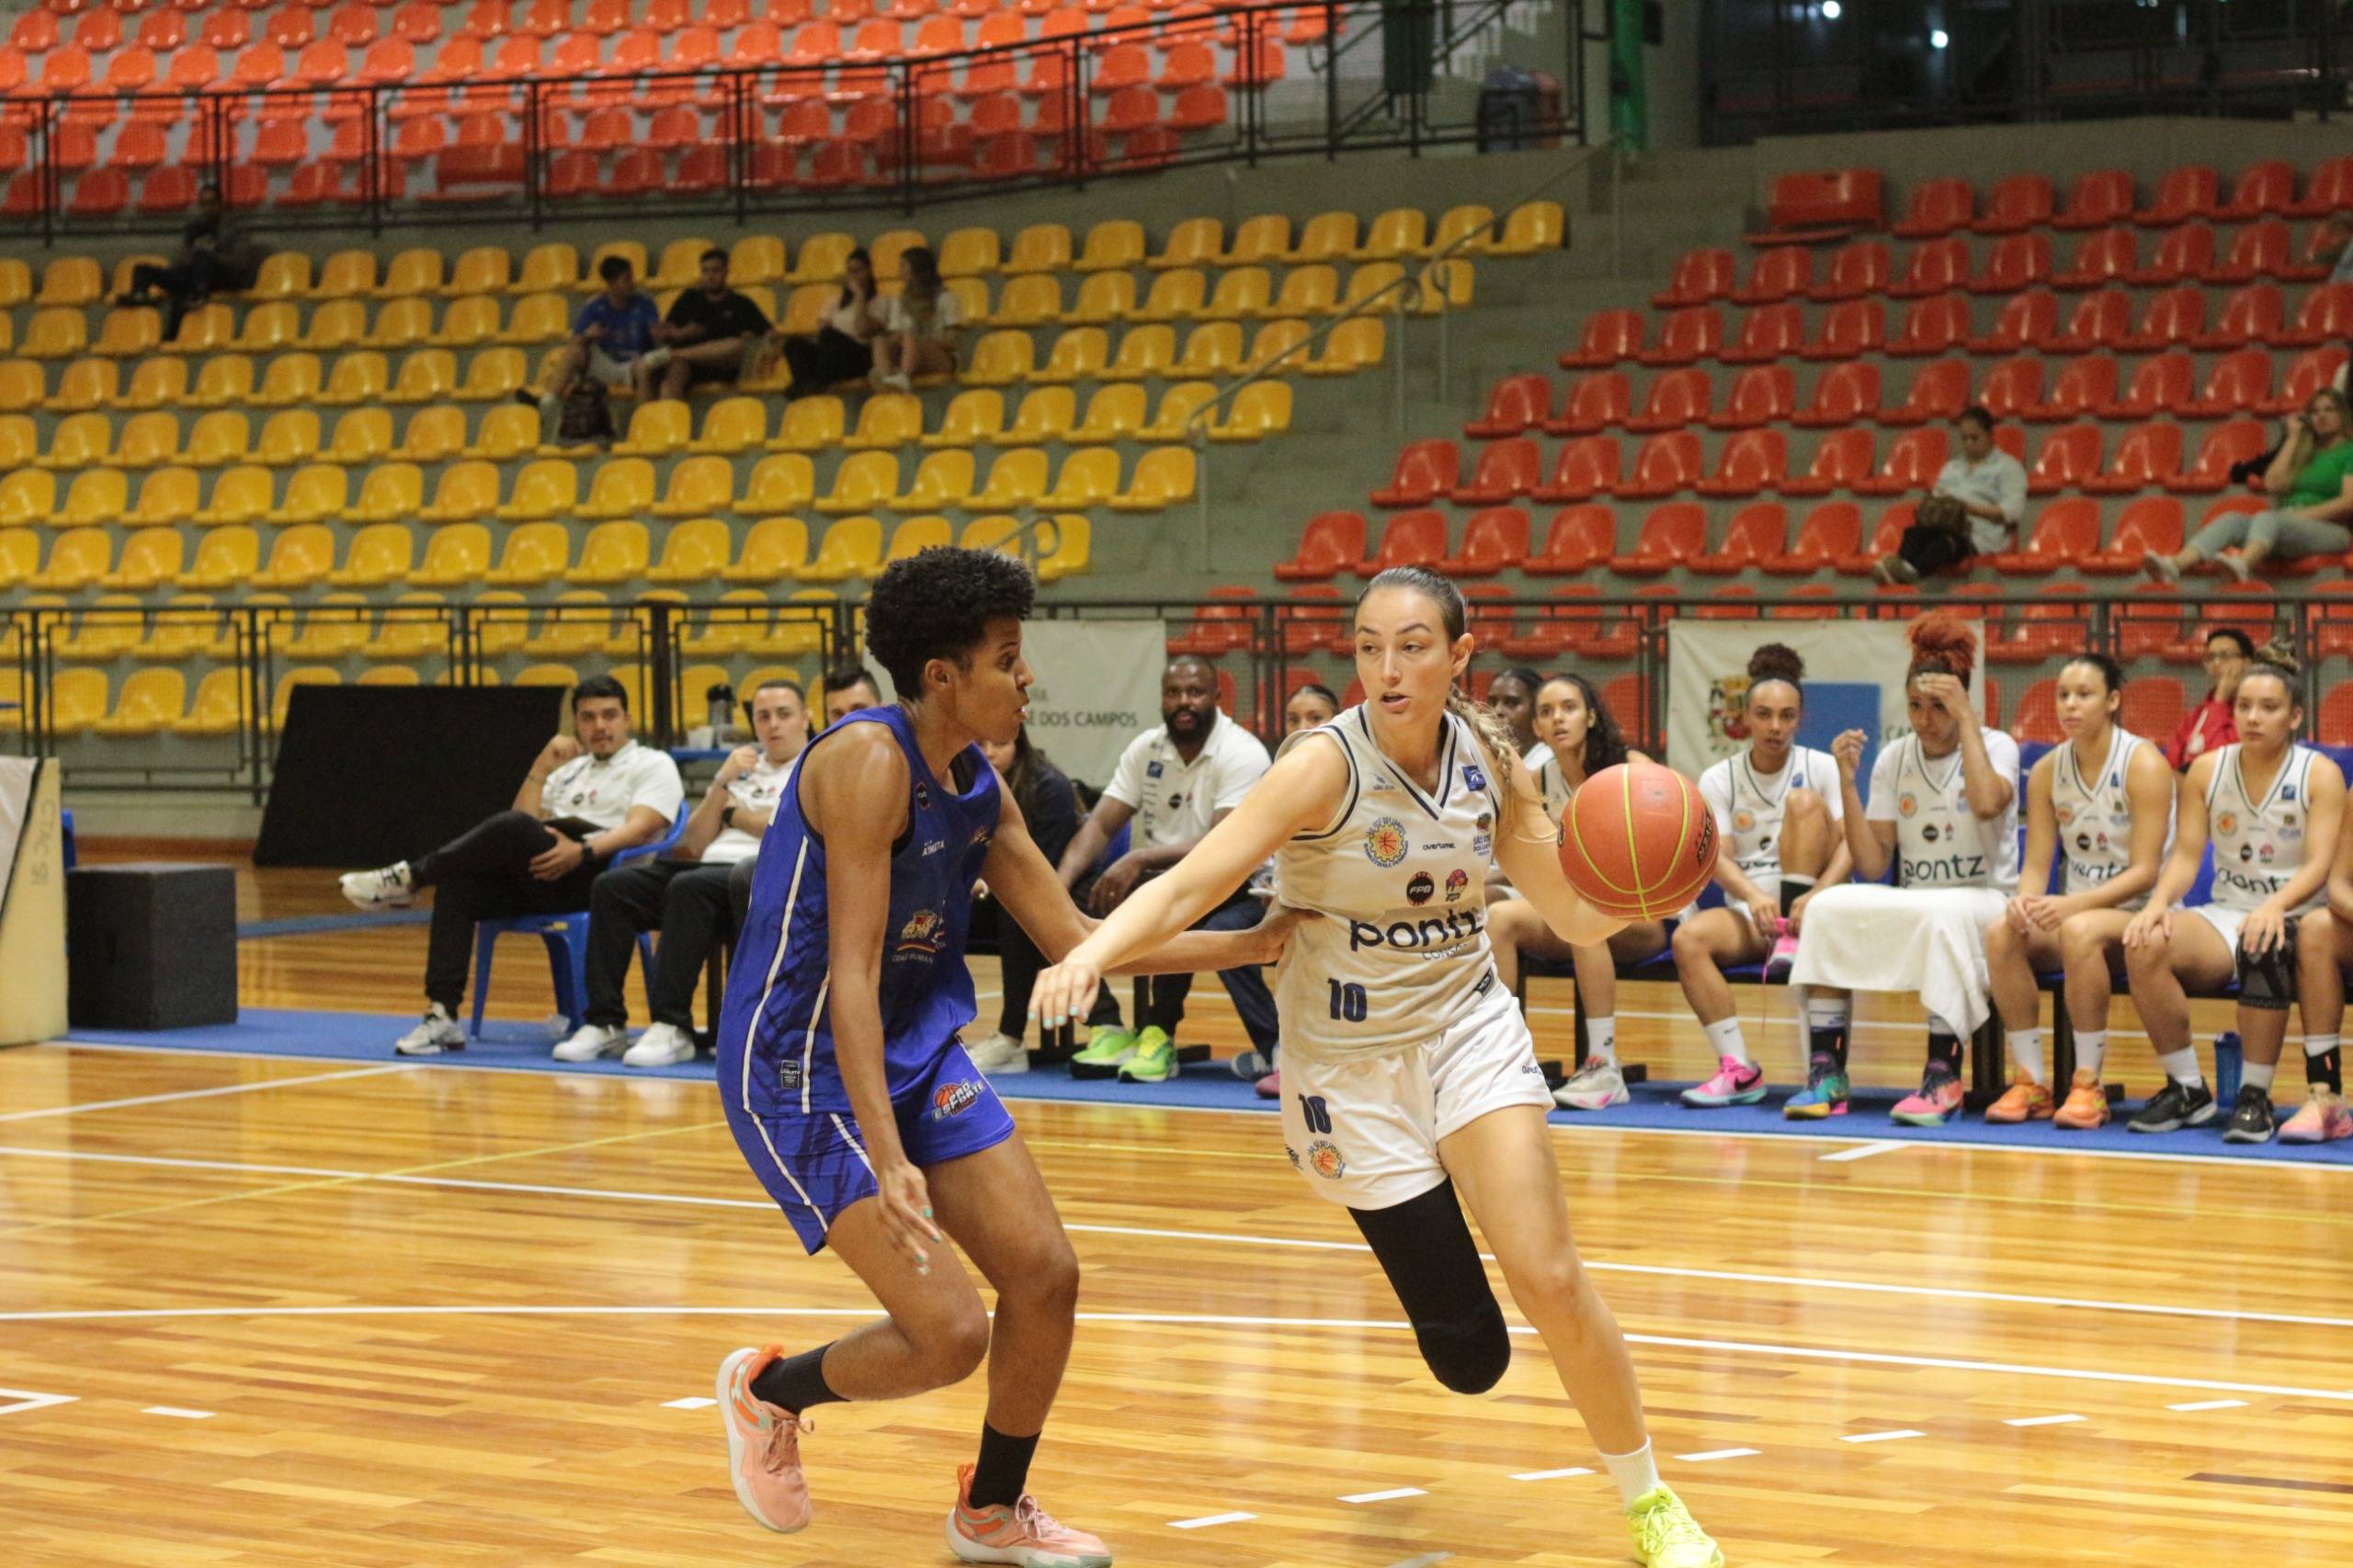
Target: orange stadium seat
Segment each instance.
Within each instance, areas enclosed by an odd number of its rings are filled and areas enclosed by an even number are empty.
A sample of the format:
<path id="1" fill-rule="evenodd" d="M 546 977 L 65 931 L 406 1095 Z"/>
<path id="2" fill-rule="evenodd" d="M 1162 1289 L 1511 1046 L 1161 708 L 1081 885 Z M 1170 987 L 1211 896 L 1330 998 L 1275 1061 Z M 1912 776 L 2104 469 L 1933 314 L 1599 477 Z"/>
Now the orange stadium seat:
<path id="1" fill-rule="evenodd" d="M 1824 302 L 1860 298 L 1890 290 L 1891 257 L 1885 243 L 1875 240 L 1858 240 L 1846 244 L 1833 254 L 1824 278 L 1807 290 L 1808 298 Z"/>
<path id="2" fill-rule="evenodd" d="M 1733 379 L 1723 409 L 1709 415 L 1704 423 L 1714 429 L 1744 429 L 1792 418 L 1795 386 L 1794 373 L 1788 366 L 1768 365 L 1744 368 Z"/>
<path id="3" fill-rule="evenodd" d="M 1355 563 L 1353 569 L 1358 576 L 1368 579 L 1391 567 L 1405 565 L 1435 566 L 1447 554 L 1448 530 L 1445 517 L 1437 511 L 1425 509 L 1397 513 L 1387 520 L 1378 548 L 1370 558 Z"/>
<path id="4" fill-rule="evenodd" d="M 1669 371 L 1652 380 L 1643 412 L 1624 421 L 1626 429 L 1644 433 L 1680 428 L 1708 419 L 1712 393 L 1710 373 L 1695 368 Z"/>
<path id="5" fill-rule="evenodd" d="M 1550 522 L 1541 551 L 1523 562 L 1521 570 L 1528 574 L 1571 574 L 1582 573 L 1607 560 L 1616 551 L 1616 517 L 1612 509 L 1603 505 L 1587 504 L 1562 508 Z"/>

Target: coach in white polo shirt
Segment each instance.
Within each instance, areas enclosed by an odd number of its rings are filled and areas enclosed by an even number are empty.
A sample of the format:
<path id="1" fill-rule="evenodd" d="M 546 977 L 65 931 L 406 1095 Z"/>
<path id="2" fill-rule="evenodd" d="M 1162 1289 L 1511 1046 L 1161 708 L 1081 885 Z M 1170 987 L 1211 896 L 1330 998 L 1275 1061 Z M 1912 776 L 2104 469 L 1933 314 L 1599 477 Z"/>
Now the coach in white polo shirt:
<path id="1" fill-rule="evenodd" d="M 407 905 L 420 888 L 437 888 L 424 983 L 428 1005 L 419 1025 L 394 1043 L 401 1055 L 427 1055 L 464 1047 L 464 1033 L 458 1024 L 477 921 L 585 909 L 596 879 L 616 853 L 661 838 L 683 803 L 683 787 L 676 764 L 665 753 L 642 747 L 631 738 L 626 690 L 607 675 L 584 680 L 572 692 L 574 733 L 551 738 L 517 791 L 512 807 L 424 858 L 341 878 L 344 894 L 362 910 Z"/>
<path id="2" fill-rule="evenodd" d="M 1175 864 L 1241 801 L 1271 764 L 1264 744 L 1218 710 L 1215 671 L 1206 661 L 1190 655 L 1172 659 L 1163 673 L 1163 725 L 1142 734 L 1127 747 L 1102 797 L 1064 853 L 1058 872 L 1074 891 L 1123 825 L 1135 824 L 1131 849 L 1097 879 L 1087 903 L 1098 916 L 1118 906 L 1142 878 Z M 1094 1026 L 1087 1045 L 1073 1059 L 1073 1074 L 1146 1083 L 1163 1082 L 1176 1072 L 1174 1037 L 1191 983 L 1190 975 L 1163 975 L 1145 982 L 1146 1005 L 1132 1034 L 1115 1022 Z M 1256 967 L 1220 972 L 1256 1050 L 1236 1069 L 1254 1078 L 1270 1071 L 1277 1040 L 1277 1017 L 1271 995 Z M 1245 929 L 1259 921 L 1264 906 L 1245 889 L 1198 924 L 1196 929 Z"/>

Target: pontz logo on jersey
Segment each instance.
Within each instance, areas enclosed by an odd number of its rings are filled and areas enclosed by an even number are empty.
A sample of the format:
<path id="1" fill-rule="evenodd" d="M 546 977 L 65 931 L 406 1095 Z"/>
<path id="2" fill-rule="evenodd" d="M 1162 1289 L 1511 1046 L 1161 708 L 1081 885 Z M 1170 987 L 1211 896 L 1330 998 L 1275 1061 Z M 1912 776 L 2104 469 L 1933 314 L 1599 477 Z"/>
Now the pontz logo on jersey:
<path id="1" fill-rule="evenodd" d="M 1459 868 L 1449 873 L 1445 886 L 1445 901 L 1450 903 L 1460 901 L 1467 888 L 1468 874 Z"/>
<path id="2" fill-rule="evenodd" d="M 944 923 L 938 912 L 922 908 L 912 915 L 899 932 L 897 952 L 929 956 L 936 955 L 940 949 Z"/>
<path id="3" fill-rule="evenodd" d="M 1407 836 L 1402 824 L 1392 818 L 1382 817 L 1375 820 L 1366 830 L 1364 851 L 1370 863 L 1382 868 L 1392 868 L 1401 863 L 1407 854 Z"/>
<path id="4" fill-rule="evenodd" d="M 1346 1168 L 1345 1160 L 1335 1145 L 1328 1141 L 1319 1140 L 1310 1144 L 1306 1161 L 1317 1176 L 1328 1180 L 1337 1180 L 1344 1175 Z"/>
<path id="5" fill-rule="evenodd" d="M 1385 926 L 1358 920 L 1349 921 L 1351 952 L 1370 949 L 1392 949 L 1414 951 L 1451 949 L 1476 937 L 1484 928 L 1483 911 L 1473 907 L 1410 920 L 1396 920 Z"/>
<path id="6" fill-rule="evenodd" d="M 937 1089 L 934 1096 L 931 1114 L 934 1119 L 946 1119 L 957 1116 L 977 1102 L 980 1096 L 980 1085 L 971 1081 L 959 1081 Z"/>
<path id="7" fill-rule="evenodd" d="M 1429 902 L 1435 893 L 1435 881 L 1427 872 L 1417 872 L 1409 881 L 1406 891 L 1408 900 L 1411 904 L 1420 906 Z"/>

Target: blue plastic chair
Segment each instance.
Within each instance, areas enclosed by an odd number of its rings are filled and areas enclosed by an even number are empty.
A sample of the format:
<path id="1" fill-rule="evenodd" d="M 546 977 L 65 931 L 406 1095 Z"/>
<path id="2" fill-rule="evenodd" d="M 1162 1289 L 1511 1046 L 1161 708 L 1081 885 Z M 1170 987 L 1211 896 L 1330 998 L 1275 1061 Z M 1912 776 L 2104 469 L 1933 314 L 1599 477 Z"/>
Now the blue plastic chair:
<path id="1" fill-rule="evenodd" d="M 542 939 L 548 955 L 557 1007 L 572 1029 L 581 1027 L 586 1000 L 585 967 L 590 913 L 585 910 L 479 921 L 476 926 L 473 999 L 468 1039 L 481 1039 L 496 938 L 508 935 L 532 935 Z M 669 850 L 682 835 L 690 810 L 684 805 L 662 839 L 614 855 L 607 869 Z M 650 975 L 654 957 L 650 934 L 640 932 L 638 941 L 641 964 Z"/>

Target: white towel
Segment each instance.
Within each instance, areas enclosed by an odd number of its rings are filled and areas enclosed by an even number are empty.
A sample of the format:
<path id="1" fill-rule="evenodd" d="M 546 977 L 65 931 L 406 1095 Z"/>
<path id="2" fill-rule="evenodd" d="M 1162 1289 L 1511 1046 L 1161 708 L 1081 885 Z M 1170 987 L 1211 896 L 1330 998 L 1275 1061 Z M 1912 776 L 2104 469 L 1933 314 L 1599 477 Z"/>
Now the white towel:
<path id="1" fill-rule="evenodd" d="M 1928 1012 L 1947 1021 L 1966 1038 L 1991 1016 L 1982 931 L 2007 904 L 2006 894 L 1988 888 L 1893 888 L 1874 884 L 1848 884 L 1818 891 L 1808 903 L 1790 981 L 1793 985 L 1818 985 L 1854 991 L 1913 991 Z"/>

